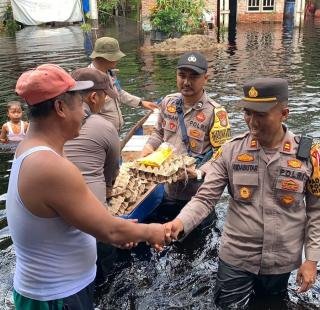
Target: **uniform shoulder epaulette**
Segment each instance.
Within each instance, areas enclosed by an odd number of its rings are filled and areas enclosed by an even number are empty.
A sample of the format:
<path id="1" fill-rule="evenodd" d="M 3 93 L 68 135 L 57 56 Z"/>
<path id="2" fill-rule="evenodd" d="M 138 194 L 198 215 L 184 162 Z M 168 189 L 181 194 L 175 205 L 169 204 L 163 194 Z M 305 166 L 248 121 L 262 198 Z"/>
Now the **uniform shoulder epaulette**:
<path id="1" fill-rule="evenodd" d="M 181 94 L 179 93 L 172 93 L 167 95 L 162 99 L 170 98 L 174 98 L 181 97 Z"/>
<path id="2" fill-rule="evenodd" d="M 245 133 L 240 134 L 232 138 L 225 143 L 229 143 L 239 140 L 246 138 L 249 134 L 249 132 L 245 132 Z"/>
<path id="3" fill-rule="evenodd" d="M 221 107 L 221 104 L 220 104 L 216 102 L 211 98 L 208 97 L 208 103 L 212 105 L 214 108 L 218 108 Z"/>

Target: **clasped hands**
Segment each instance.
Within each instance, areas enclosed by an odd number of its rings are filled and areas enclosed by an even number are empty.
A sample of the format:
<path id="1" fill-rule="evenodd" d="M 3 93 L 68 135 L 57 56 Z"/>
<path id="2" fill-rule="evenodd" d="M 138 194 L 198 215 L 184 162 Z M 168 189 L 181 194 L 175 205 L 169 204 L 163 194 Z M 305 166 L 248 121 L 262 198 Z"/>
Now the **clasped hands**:
<path id="1" fill-rule="evenodd" d="M 183 225 L 180 219 L 175 219 L 171 221 L 164 224 L 158 224 L 154 223 L 148 224 L 148 233 L 149 237 L 148 237 L 146 242 L 150 245 L 158 252 L 162 251 L 166 245 L 169 245 L 173 241 L 177 240 L 179 236 L 183 231 Z M 124 244 L 112 244 L 121 249 L 130 249 L 138 245 L 133 242 L 129 242 Z M 130 221 L 137 222 L 136 220 L 132 220 Z"/>
<path id="2" fill-rule="evenodd" d="M 184 229 L 183 224 L 180 219 L 175 219 L 171 221 L 163 224 L 148 224 L 151 225 L 161 225 L 162 227 L 162 238 L 160 233 L 160 239 L 156 240 L 151 240 L 151 242 L 148 242 L 155 250 L 159 252 L 163 250 L 165 245 L 169 245 L 172 242 L 177 240 L 183 231 Z"/>

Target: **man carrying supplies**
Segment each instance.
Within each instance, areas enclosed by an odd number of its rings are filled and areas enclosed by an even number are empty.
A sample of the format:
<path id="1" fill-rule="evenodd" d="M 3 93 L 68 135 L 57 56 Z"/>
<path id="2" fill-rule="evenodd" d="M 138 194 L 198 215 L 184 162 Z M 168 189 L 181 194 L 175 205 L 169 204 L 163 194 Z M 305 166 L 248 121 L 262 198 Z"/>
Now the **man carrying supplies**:
<path id="1" fill-rule="evenodd" d="M 230 197 L 228 211 L 224 227 L 219 254 L 219 264 L 214 295 L 214 300 L 219 309 L 247 309 L 251 303 L 253 309 L 286 309 L 284 298 L 287 294 L 287 288 L 290 272 L 299 267 L 297 275 L 298 292 L 305 292 L 315 283 L 317 272 L 317 262 L 320 258 L 320 192 L 318 187 L 313 185 L 319 182 L 319 146 L 312 147 L 310 156 L 311 139 L 305 136 L 300 137 L 294 134 L 283 124 L 287 119 L 289 111 L 288 106 L 288 84 L 286 80 L 278 78 L 261 78 L 250 81 L 243 86 L 244 97 L 238 104 L 244 111 L 244 118 L 249 131 L 224 144 L 213 160 L 208 163 L 204 182 L 197 193 L 174 220 L 166 224 L 167 233 L 171 232 L 171 240 L 191 232 L 213 209 L 227 185 Z M 302 250 L 304 246 L 306 260 L 302 263 Z M 255 292 L 256 298 L 251 299 Z"/>
<path id="2" fill-rule="evenodd" d="M 156 127 L 142 152 L 142 157 L 151 153 L 159 147 L 161 143 L 167 142 L 173 146 L 178 154 L 187 154 L 197 159 L 197 166 L 200 167 L 204 163 L 211 158 L 214 151 L 230 138 L 230 126 L 227 113 L 223 107 L 210 98 L 208 96 L 204 88 L 208 80 L 208 64 L 206 59 L 200 52 L 187 52 L 179 58 L 177 68 L 177 87 L 180 92 L 168 95 L 162 101 L 159 106 L 160 112 Z M 164 197 L 154 216 L 160 220 L 167 221 L 174 218 L 185 204 L 187 203 L 196 192 L 202 181 L 202 173 L 200 169 L 197 172 L 197 178 L 189 179 L 188 182 L 182 181 L 166 185 Z"/>

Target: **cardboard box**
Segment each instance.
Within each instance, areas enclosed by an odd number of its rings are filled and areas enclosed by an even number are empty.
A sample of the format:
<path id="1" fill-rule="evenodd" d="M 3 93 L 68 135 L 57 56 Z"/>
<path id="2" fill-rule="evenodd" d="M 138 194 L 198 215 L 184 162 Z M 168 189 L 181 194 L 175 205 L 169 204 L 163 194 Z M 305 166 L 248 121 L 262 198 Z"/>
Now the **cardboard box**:
<path id="1" fill-rule="evenodd" d="M 152 132 L 157 122 L 159 113 L 160 113 L 159 109 L 155 109 L 151 115 L 150 113 L 150 115 L 147 119 L 143 125 L 143 134 L 146 135 L 151 135 Z"/>
<path id="2" fill-rule="evenodd" d="M 149 140 L 149 135 L 133 135 L 131 138 L 123 148 L 121 153 L 123 162 L 133 161 L 134 160 L 140 157 L 141 152 L 147 142 L 148 138 Z"/>

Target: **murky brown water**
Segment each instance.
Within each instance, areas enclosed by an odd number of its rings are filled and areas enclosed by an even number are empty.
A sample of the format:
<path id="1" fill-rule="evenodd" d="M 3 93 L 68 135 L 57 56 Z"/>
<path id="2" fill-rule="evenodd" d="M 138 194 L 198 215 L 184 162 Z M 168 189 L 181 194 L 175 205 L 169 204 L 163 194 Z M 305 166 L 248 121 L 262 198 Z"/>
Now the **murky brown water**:
<path id="1" fill-rule="evenodd" d="M 241 97 L 241 86 L 246 80 L 260 76 L 274 76 L 288 78 L 290 86 L 290 97 L 291 117 L 287 123 L 296 133 L 305 131 L 315 137 L 320 137 L 320 20 L 319 23 L 310 22 L 302 29 L 293 29 L 289 24 L 284 27 L 277 25 L 238 26 L 235 44 L 229 45 L 226 39 L 222 38 L 222 44 L 215 50 L 206 54 L 209 60 L 211 77 L 208 87 L 209 94 L 219 102 L 225 105 L 230 114 L 234 134 L 243 131 L 245 127 L 241 114 L 234 108 L 233 103 Z M 212 291 L 215 279 L 217 252 L 226 209 L 225 195 L 217 207 L 218 220 L 214 227 L 202 236 L 197 242 L 186 247 L 174 246 L 159 254 L 143 250 L 134 253 L 119 260 L 109 282 L 102 287 L 98 300 L 100 307 L 106 309 L 212 309 Z M 6 122 L 5 106 L 6 101 L 16 99 L 13 91 L 16 79 L 24 70 L 42 63 L 50 62 L 58 64 L 70 70 L 78 67 L 85 66 L 89 63 L 88 53 L 91 43 L 78 26 L 59 28 L 28 27 L 18 32 L 14 38 L 0 33 L 0 84 L 0 122 Z M 133 22 L 123 21 L 100 30 L 99 36 L 106 35 L 118 37 L 122 50 L 128 55 L 117 65 L 120 70 L 119 75 L 123 88 L 137 95 L 143 96 L 147 99 L 157 99 L 175 90 L 175 67 L 177 56 L 154 55 L 140 52 L 142 41 L 138 34 L 138 28 Z M 0 250 L 1 254 L 0 309 L 12 308 L 10 299 L 14 258 L 5 219 L 5 198 L 12 155 L 1 150 L 0 155 Z M 295 285 L 292 276 L 290 284 L 290 309 L 320 309 L 320 283 L 319 278 L 313 289 L 302 296 L 295 293 Z M 124 131 L 128 130 L 144 112 L 124 107 L 126 126 Z"/>

